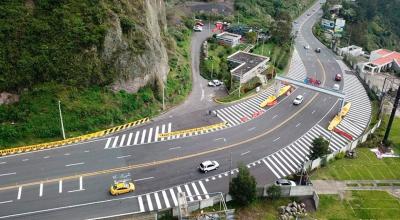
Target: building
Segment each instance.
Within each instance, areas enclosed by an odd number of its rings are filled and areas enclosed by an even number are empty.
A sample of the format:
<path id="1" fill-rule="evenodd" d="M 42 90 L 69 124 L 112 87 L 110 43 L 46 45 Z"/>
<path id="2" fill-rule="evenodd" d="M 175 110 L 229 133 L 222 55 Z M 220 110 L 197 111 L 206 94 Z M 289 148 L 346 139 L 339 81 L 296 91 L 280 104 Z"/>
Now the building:
<path id="1" fill-rule="evenodd" d="M 372 51 L 368 62 L 363 63 L 361 66 L 361 72 L 368 72 L 372 74 L 376 73 L 380 73 L 382 71 L 388 71 L 392 69 L 397 72 L 400 72 L 400 53 L 395 51 L 392 51 L 384 49 L 377 49 L 379 50 Z"/>
<path id="2" fill-rule="evenodd" d="M 365 55 L 364 54 L 363 48 L 360 47 L 355 45 L 351 45 L 351 46 L 340 48 L 337 49 L 337 54 L 340 56 L 346 56 L 350 55 L 354 57 Z"/>
<path id="3" fill-rule="evenodd" d="M 229 58 L 227 58 L 234 66 L 234 68 L 230 70 L 231 76 L 235 78 L 236 79 L 241 81 L 241 83 L 245 83 L 247 82 L 254 77 L 268 69 L 268 67 L 267 62 L 271 59 L 268 57 L 241 51 L 238 51 L 233 54 L 227 57 Z"/>
<path id="4" fill-rule="evenodd" d="M 221 44 L 226 45 L 232 47 L 234 47 L 240 44 L 242 36 L 240 35 L 227 32 L 222 32 L 216 36 L 217 41 Z"/>

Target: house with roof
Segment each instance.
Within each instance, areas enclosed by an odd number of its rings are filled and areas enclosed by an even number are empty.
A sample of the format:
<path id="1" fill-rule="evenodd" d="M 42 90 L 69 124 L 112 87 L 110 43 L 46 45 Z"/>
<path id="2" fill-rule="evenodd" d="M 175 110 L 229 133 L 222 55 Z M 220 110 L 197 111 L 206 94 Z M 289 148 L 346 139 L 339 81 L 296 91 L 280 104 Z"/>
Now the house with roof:
<path id="1" fill-rule="evenodd" d="M 268 64 L 267 64 L 270 59 L 269 57 L 242 51 L 238 51 L 233 54 L 227 57 L 228 61 L 230 62 L 233 67 L 230 71 L 232 77 L 238 80 L 242 83 L 245 83 L 263 72 L 268 69 Z"/>
<path id="2" fill-rule="evenodd" d="M 372 51 L 370 55 L 369 61 L 361 64 L 360 68 L 362 73 L 369 73 L 373 74 L 382 72 L 388 72 L 389 70 L 393 70 L 396 72 L 400 72 L 400 53 L 395 51 L 391 51 L 386 49 L 377 49 L 379 50 Z"/>

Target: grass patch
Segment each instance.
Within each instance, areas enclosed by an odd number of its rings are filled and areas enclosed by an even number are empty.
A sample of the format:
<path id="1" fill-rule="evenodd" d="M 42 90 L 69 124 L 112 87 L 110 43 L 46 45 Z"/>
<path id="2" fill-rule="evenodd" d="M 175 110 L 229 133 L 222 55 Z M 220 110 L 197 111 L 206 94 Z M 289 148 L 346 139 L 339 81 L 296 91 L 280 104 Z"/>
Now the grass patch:
<path id="1" fill-rule="evenodd" d="M 347 183 L 346 186 L 351 187 L 356 187 L 359 185 L 356 183 Z"/>
<path id="2" fill-rule="evenodd" d="M 400 200 L 383 191 L 352 191 L 347 193 L 344 199 L 340 200 L 339 196 L 335 195 L 320 195 L 320 205 L 319 209 L 316 213 L 312 213 L 311 216 L 320 219 L 396 219 L 400 210 Z"/>
<path id="3" fill-rule="evenodd" d="M 400 118 L 398 117 L 396 117 L 393 122 L 389 138 L 393 143 L 394 147 L 394 151 L 398 154 L 400 154 Z"/>
<path id="4" fill-rule="evenodd" d="M 372 183 L 360 183 L 361 186 L 374 186 L 374 184 Z"/>
<path id="5" fill-rule="evenodd" d="M 333 161 L 327 166 L 316 170 L 313 174 L 311 178 L 315 180 L 316 179 L 331 180 L 369 180 L 392 179 L 400 179 L 400 170 L 397 168 L 400 166 L 400 162 L 399 158 L 389 158 L 377 159 L 373 152 L 366 148 L 358 148 L 357 151 L 358 157 L 355 159 L 349 159 L 345 158 L 340 160 Z"/>
<path id="6" fill-rule="evenodd" d="M 392 186 L 392 184 L 390 183 L 377 183 L 377 186 Z"/>
<path id="7" fill-rule="evenodd" d="M 253 203 L 246 207 L 242 207 L 230 206 L 228 202 L 228 207 L 235 208 L 235 215 L 236 219 L 254 219 L 273 220 L 277 219 L 278 215 L 278 211 L 277 210 L 279 206 L 283 206 L 288 204 L 291 200 L 287 198 L 281 198 L 283 199 L 276 200 L 260 199 L 254 202 Z"/>

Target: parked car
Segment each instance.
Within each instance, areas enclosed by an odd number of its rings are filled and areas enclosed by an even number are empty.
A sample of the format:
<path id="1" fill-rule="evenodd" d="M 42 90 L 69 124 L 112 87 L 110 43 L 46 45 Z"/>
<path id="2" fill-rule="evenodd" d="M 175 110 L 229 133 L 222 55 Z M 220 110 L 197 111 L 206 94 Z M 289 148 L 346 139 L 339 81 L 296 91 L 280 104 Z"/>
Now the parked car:
<path id="1" fill-rule="evenodd" d="M 215 79 L 211 81 L 216 85 L 214 86 L 219 86 L 223 84 L 223 82 L 219 80 L 218 80 Z"/>
<path id="2" fill-rule="evenodd" d="M 340 89 L 340 85 L 338 84 L 334 84 L 333 89 L 334 90 L 338 91 Z"/>
<path id="3" fill-rule="evenodd" d="M 296 183 L 293 181 L 285 179 L 278 179 L 275 183 L 276 185 L 281 186 L 296 186 Z"/>
<path id="4" fill-rule="evenodd" d="M 310 49 L 310 46 L 308 45 L 304 45 L 304 49 Z"/>
<path id="5" fill-rule="evenodd" d="M 302 95 L 299 95 L 294 99 L 293 103 L 294 105 L 298 105 L 302 103 L 304 98 Z"/>
<path id="6" fill-rule="evenodd" d="M 193 27 L 193 30 L 197 32 L 201 32 L 203 30 L 202 26 L 196 25 Z"/>
<path id="7" fill-rule="evenodd" d="M 207 171 L 217 170 L 219 166 L 219 163 L 217 161 L 213 161 L 207 160 L 208 161 L 204 161 L 200 164 L 199 169 L 201 171 L 205 173 L 209 172 Z"/>
<path id="8" fill-rule="evenodd" d="M 342 75 L 338 73 L 338 74 L 335 75 L 335 81 L 341 81 L 342 79 Z"/>
<path id="9" fill-rule="evenodd" d="M 316 53 L 320 53 L 321 52 L 321 48 L 316 48 L 315 51 Z"/>

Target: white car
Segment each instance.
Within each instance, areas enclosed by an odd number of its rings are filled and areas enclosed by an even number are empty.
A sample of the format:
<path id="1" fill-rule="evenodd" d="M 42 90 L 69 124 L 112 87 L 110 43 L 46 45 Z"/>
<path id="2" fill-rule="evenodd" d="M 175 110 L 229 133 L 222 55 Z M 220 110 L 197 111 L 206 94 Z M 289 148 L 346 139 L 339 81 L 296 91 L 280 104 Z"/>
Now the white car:
<path id="1" fill-rule="evenodd" d="M 340 85 L 338 84 L 333 84 L 335 85 L 331 88 L 334 90 L 338 91 L 340 89 Z"/>
<path id="2" fill-rule="evenodd" d="M 194 32 L 195 31 L 201 32 L 203 29 L 203 27 L 199 25 L 195 25 L 193 28 Z"/>
<path id="3" fill-rule="evenodd" d="M 204 161 L 200 164 L 199 169 L 199 170 L 205 173 L 208 173 L 206 172 L 214 170 L 218 169 L 219 165 L 220 164 L 216 161 L 212 161 L 208 160 L 206 161 Z"/>
<path id="4" fill-rule="evenodd" d="M 213 81 L 209 81 L 208 84 L 208 86 L 213 87 L 215 87 L 216 86 Z"/>
<path id="5" fill-rule="evenodd" d="M 275 183 L 276 185 L 281 186 L 296 186 L 296 183 L 293 181 L 285 179 L 278 179 Z"/>
<path id="6" fill-rule="evenodd" d="M 294 105 L 298 105 L 301 104 L 304 98 L 302 95 L 298 95 L 294 100 L 293 103 Z"/>
<path id="7" fill-rule="evenodd" d="M 215 86 L 219 86 L 223 84 L 223 82 L 219 80 L 218 80 L 215 79 L 211 81 L 213 82 Z"/>
<path id="8" fill-rule="evenodd" d="M 310 49 L 310 46 L 309 45 L 304 45 L 304 49 L 308 49 L 306 50 Z"/>

